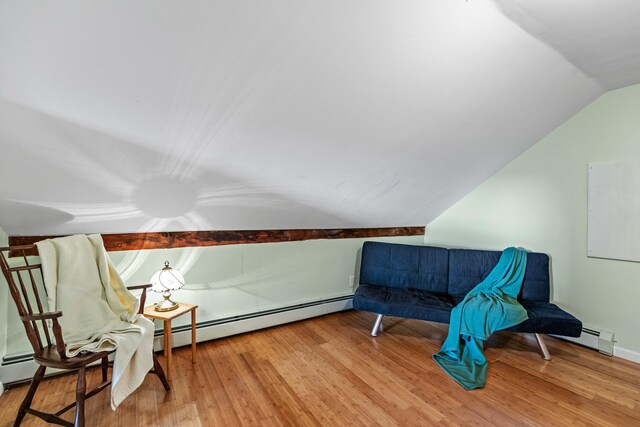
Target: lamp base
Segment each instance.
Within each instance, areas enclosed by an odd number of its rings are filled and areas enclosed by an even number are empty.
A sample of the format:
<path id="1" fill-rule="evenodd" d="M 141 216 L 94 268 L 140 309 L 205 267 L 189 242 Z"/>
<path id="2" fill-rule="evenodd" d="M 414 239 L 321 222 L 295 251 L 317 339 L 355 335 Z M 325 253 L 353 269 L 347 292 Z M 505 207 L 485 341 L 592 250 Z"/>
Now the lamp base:
<path id="1" fill-rule="evenodd" d="M 173 310 L 178 308 L 179 304 L 170 300 L 168 296 L 165 296 L 163 301 L 159 302 L 155 304 L 155 311 L 164 312 Z"/>

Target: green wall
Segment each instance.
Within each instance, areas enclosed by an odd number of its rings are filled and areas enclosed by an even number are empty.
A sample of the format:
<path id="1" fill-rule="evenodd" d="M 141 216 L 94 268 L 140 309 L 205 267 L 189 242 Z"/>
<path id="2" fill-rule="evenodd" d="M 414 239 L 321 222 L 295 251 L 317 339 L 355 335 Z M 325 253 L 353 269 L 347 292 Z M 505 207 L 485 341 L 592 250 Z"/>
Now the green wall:
<path id="1" fill-rule="evenodd" d="M 552 257 L 553 283 L 552 299 L 579 318 L 587 325 L 614 332 L 618 348 L 640 353 L 640 305 L 640 263 L 591 258 L 587 258 L 587 163 L 620 159 L 640 159 L 640 84 L 629 87 L 606 93 L 507 166 L 433 221 L 427 228 L 426 243 L 474 248 L 499 249 L 513 245 L 547 253 Z"/>

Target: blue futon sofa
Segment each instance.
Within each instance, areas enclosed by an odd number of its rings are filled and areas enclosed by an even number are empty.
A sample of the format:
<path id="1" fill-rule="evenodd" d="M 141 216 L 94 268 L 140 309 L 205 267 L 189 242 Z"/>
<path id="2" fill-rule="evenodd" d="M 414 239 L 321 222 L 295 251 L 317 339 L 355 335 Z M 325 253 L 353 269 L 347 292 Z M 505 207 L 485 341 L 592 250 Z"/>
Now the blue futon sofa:
<path id="1" fill-rule="evenodd" d="M 354 309 L 369 311 L 378 314 L 370 335 L 375 336 L 382 328 L 382 316 L 393 316 L 445 323 L 449 323 L 451 309 L 464 299 L 465 295 L 488 275 L 500 258 L 500 251 L 458 249 L 373 242 L 365 242 L 362 251 L 359 285 L 352 300 Z M 544 358 L 550 360 L 549 353 L 540 334 L 552 334 L 575 337 L 581 335 L 582 325 L 579 320 L 550 302 L 550 272 L 548 255 L 529 252 L 527 258 L 527 265 L 519 301 L 528 313 L 529 319 L 508 329 L 515 332 L 534 333 Z"/>

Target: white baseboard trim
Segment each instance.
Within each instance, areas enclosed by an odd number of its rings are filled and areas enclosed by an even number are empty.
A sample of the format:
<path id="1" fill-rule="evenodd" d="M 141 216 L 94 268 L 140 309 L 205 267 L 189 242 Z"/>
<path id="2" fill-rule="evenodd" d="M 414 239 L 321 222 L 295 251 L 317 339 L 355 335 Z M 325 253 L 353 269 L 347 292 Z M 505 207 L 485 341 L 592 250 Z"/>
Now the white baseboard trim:
<path id="1" fill-rule="evenodd" d="M 620 347 L 614 346 L 614 350 L 613 355 L 636 363 L 640 363 L 640 352 L 636 352 L 631 350 L 625 349 Z"/>
<path id="2" fill-rule="evenodd" d="M 32 378 L 38 366 L 34 360 L 30 359 L 25 361 L 8 365 L 0 365 L 0 376 L 3 382 L 7 384 L 23 381 L 27 379 Z"/>
<path id="3" fill-rule="evenodd" d="M 258 313 L 252 316 L 246 316 L 237 320 L 228 319 L 217 322 L 205 322 L 197 327 L 197 342 L 202 342 L 224 337 L 257 330 L 332 313 L 352 309 L 352 297 L 345 297 L 329 300 L 306 304 L 299 307 L 291 307 L 262 314 Z M 0 365 L 0 385 L 21 382 L 31 379 L 38 366 L 31 357 L 8 363 L 4 361 Z M 179 347 L 191 344 L 191 329 L 189 324 L 178 328 L 172 335 L 172 347 Z M 164 342 L 161 329 L 154 339 L 154 349 L 158 351 L 163 349 Z M 55 374 L 57 370 L 49 369 L 46 371 Z"/>
<path id="4" fill-rule="evenodd" d="M 197 328 L 196 333 L 196 341 L 201 342 L 253 331 L 336 312 L 347 310 L 352 308 L 352 298 L 342 300 L 329 302 L 293 310 L 268 314 L 230 322 L 226 322 Z M 191 330 L 189 325 L 184 325 L 180 331 L 175 331 L 172 335 L 172 348 L 191 345 Z M 155 336 L 154 343 L 154 350 L 158 351 L 163 350 L 164 342 L 162 334 Z"/>

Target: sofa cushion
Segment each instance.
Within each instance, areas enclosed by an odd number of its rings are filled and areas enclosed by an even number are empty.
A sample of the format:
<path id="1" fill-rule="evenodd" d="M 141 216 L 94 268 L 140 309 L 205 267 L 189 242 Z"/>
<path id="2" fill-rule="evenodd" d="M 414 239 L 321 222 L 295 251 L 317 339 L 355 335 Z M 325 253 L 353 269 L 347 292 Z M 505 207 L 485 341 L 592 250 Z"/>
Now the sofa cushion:
<path id="1" fill-rule="evenodd" d="M 580 336 L 582 329 L 582 322 L 570 314 L 564 311 L 554 304 L 546 302 L 522 300 L 521 304 L 527 311 L 529 319 L 517 325 L 505 330 L 517 332 L 551 334 L 574 337 Z"/>
<path id="2" fill-rule="evenodd" d="M 439 293 L 422 291 L 414 289 L 403 289 L 371 285 L 360 285 L 356 291 L 353 300 L 353 309 L 371 311 L 379 314 L 438 322 L 443 323 L 448 323 L 453 304 L 447 295 Z"/>
<path id="3" fill-rule="evenodd" d="M 520 295 L 521 300 L 538 301 L 548 303 L 550 299 L 550 264 L 549 256 L 543 253 L 529 252 L 527 258 L 527 265 Z"/>
<path id="4" fill-rule="evenodd" d="M 365 242 L 362 251 L 362 259 L 359 284 L 374 285 L 405 289 L 416 289 L 434 292 L 446 293 L 448 280 L 448 250 L 444 248 L 425 246 L 416 246 L 397 244 L 390 244 L 378 242 Z"/>
<path id="5" fill-rule="evenodd" d="M 494 251 L 459 249 L 449 249 L 449 277 L 448 292 L 456 302 L 460 301 L 467 293 L 488 276 L 497 263 L 502 253 L 501 251 Z M 549 280 L 549 258 L 546 254 L 531 252 L 527 253 L 527 266 L 519 299 L 534 301 L 541 301 L 548 302 L 550 285 Z"/>

